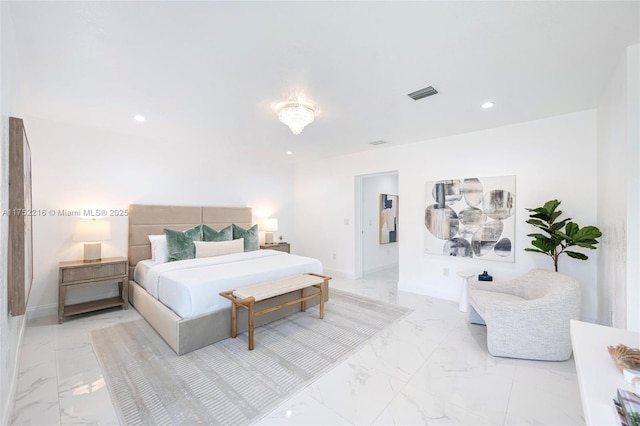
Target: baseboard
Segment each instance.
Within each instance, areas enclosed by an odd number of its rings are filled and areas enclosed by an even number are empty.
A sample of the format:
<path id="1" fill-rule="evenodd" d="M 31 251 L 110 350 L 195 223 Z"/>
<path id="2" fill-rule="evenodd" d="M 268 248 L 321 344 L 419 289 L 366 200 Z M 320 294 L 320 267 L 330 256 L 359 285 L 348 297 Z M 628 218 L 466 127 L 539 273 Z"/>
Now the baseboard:
<path id="1" fill-rule="evenodd" d="M 376 267 L 363 270 L 363 275 L 379 272 L 394 268 L 398 268 L 400 264 L 396 263 L 395 264 L 383 265 Z"/>
<path id="2" fill-rule="evenodd" d="M 339 278 L 350 279 L 354 279 L 356 278 L 354 273 L 350 273 L 325 267 L 323 269 L 323 273 L 332 277 Z"/>
<path id="3" fill-rule="evenodd" d="M 39 318 L 52 315 L 57 316 L 58 308 L 58 303 L 53 303 L 51 304 L 44 305 L 33 307 L 28 307 L 27 310 L 28 320 Z"/>

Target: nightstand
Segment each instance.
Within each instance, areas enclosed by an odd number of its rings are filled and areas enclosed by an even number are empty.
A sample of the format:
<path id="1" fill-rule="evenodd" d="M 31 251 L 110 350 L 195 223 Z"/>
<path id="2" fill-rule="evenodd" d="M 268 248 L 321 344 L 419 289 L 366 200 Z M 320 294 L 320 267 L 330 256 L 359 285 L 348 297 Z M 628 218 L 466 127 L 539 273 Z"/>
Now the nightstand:
<path id="1" fill-rule="evenodd" d="M 276 243 L 272 244 L 262 244 L 260 245 L 260 249 L 267 249 L 281 251 L 283 252 L 290 253 L 290 244 L 288 243 Z"/>
<path id="2" fill-rule="evenodd" d="M 58 318 L 60 324 L 64 321 L 64 317 L 118 306 L 128 309 L 128 261 L 123 257 L 116 257 L 112 258 L 105 258 L 100 261 L 87 263 L 80 261 L 67 261 L 59 263 L 59 287 Z M 97 286 L 102 284 L 117 283 L 119 287 L 119 296 L 88 302 L 69 305 L 65 305 L 66 288 L 77 287 Z"/>

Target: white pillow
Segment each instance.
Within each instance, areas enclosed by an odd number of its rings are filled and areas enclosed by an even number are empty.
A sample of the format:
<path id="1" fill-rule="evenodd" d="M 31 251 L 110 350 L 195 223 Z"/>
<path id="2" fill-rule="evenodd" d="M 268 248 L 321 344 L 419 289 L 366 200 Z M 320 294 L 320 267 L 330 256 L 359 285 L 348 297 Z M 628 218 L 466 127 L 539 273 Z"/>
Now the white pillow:
<path id="1" fill-rule="evenodd" d="M 164 263 L 168 262 L 169 255 L 168 248 L 167 240 L 165 234 L 161 235 L 149 235 L 148 238 L 151 244 L 152 260 L 158 263 Z"/>
<path id="2" fill-rule="evenodd" d="M 195 258 L 204 258 L 244 252 L 244 237 L 236 240 L 216 242 L 208 242 L 194 241 L 196 254 Z"/>

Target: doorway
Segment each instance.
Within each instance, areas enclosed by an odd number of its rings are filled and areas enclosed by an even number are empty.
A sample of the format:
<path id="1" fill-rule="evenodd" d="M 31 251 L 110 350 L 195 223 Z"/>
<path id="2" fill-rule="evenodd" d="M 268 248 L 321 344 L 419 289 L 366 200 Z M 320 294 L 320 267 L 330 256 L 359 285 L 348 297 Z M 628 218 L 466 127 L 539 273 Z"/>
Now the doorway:
<path id="1" fill-rule="evenodd" d="M 355 246 L 355 272 L 356 278 L 361 278 L 365 275 L 379 272 L 387 269 L 398 268 L 399 260 L 399 254 L 398 243 L 400 236 L 399 220 L 395 225 L 396 229 L 391 232 L 391 238 L 389 238 L 390 227 L 381 222 L 381 198 L 384 198 L 387 207 L 392 206 L 392 199 L 399 204 L 397 199 L 390 197 L 384 197 L 384 195 L 399 196 L 399 175 L 397 171 L 379 173 L 356 176 L 355 181 Z M 383 232 L 381 237 L 381 227 Z"/>

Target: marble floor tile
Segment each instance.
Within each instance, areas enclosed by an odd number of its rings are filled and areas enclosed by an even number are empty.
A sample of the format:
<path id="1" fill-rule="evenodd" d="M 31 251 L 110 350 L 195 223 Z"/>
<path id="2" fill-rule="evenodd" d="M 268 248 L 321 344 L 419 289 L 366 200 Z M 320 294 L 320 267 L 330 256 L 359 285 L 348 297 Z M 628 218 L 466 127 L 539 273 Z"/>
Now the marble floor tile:
<path id="1" fill-rule="evenodd" d="M 384 408 L 402 388 L 406 382 L 387 374 L 379 369 L 366 366 L 360 363 L 355 358 L 350 358 L 307 387 L 304 391 L 310 396 L 329 408 L 348 421 L 354 424 L 371 424 Z"/>
<path id="2" fill-rule="evenodd" d="M 573 358 L 569 361 L 552 363 L 518 360 L 518 367 L 515 375 L 505 422 L 508 425 L 534 425 L 545 424 L 568 425 L 585 424 Z"/>
<path id="3" fill-rule="evenodd" d="M 459 311 L 457 302 L 436 299 L 397 290 L 397 268 L 374 273 L 358 280 L 335 278 L 330 282 L 331 287 L 411 308 L 413 312 L 380 333 L 347 359 L 271 411 L 256 423 L 260 425 L 429 424 L 464 425 L 584 424 L 573 360 L 561 363 L 520 360 L 491 357 L 486 347 L 486 327 L 467 323 L 467 314 Z M 89 338 L 89 331 L 140 318 L 135 310 L 110 309 L 97 313 L 69 317 L 60 326 L 55 316 L 37 318 L 28 322 L 24 338 L 12 425 L 116 425 L 118 419 Z"/>
<path id="4" fill-rule="evenodd" d="M 325 406 L 304 392 L 300 393 L 281 404 L 270 413 L 254 424 L 262 426 L 273 425 L 280 425 L 284 426 L 289 425 L 295 426 L 300 425 L 352 425 L 348 421 L 341 417 L 331 409 Z"/>

